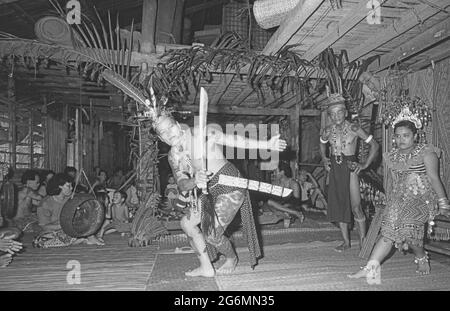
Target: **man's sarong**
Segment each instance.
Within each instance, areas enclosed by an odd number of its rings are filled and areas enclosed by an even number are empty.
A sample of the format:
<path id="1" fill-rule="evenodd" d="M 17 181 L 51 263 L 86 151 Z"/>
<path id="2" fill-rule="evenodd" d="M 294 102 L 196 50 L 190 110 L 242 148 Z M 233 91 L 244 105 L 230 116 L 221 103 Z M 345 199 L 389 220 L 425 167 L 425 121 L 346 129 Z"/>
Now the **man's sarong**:
<path id="1" fill-rule="evenodd" d="M 243 233 L 247 240 L 249 251 L 251 267 L 256 266 L 258 257 L 261 257 L 261 251 L 256 230 L 253 212 L 248 190 L 235 187 L 232 187 L 218 184 L 220 174 L 237 177 L 241 177 L 239 170 L 231 163 L 229 162 L 219 170 L 208 183 L 208 196 L 202 195 L 201 197 L 202 207 L 202 218 L 201 225 L 202 231 L 206 237 L 214 225 L 216 213 L 214 206 L 217 199 L 220 195 L 231 193 L 238 191 L 244 194 L 244 200 L 240 208 Z M 207 243 L 207 249 L 211 260 L 217 259 L 217 249 L 209 243 Z M 237 209 L 233 215 L 227 215 L 229 219 L 228 225 L 233 220 L 235 215 L 239 209 Z M 226 228 L 223 228 L 222 234 Z"/>
<path id="2" fill-rule="evenodd" d="M 350 174 L 351 172 L 348 161 L 353 162 L 357 161 L 356 155 L 349 156 L 341 155 L 342 159 L 342 164 L 337 163 L 334 154 L 331 157 L 331 169 L 329 178 L 328 197 L 328 209 L 327 214 L 329 222 L 335 222 L 350 223 L 352 214 L 351 210 L 350 191 Z"/>

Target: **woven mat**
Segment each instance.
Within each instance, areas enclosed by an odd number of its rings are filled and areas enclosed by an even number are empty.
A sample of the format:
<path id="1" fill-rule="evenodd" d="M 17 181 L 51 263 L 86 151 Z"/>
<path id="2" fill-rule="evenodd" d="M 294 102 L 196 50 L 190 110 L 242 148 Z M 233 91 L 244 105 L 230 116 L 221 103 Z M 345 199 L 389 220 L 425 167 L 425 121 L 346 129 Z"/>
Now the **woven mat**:
<path id="1" fill-rule="evenodd" d="M 214 278 L 188 277 L 185 276 L 185 272 L 198 267 L 199 262 L 197 257 L 193 252 L 188 254 L 158 254 L 156 261 L 146 287 L 146 291 L 215 291 L 219 290 Z"/>
<path id="2" fill-rule="evenodd" d="M 354 273 L 367 262 L 357 257 L 359 249 L 355 247 L 344 253 L 337 253 L 332 249 L 340 243 L 336 242 L 321 242 L 290 244 L 269 247 L 265 248 L 265 256 L 253 272 L 248 263 L 246 250 L 242 248 L 238 252 L 241 261 L 234 274 L 227 276 L 217 276 L 216 281 L 220 290 L 229 291 L 257 291 L 261 290 L 286 291 L 306 290 L 311 291 L 348 291 L 366 291 L 371 290 L 384 291 L 401 290 L 399 291 L 450 290 L 450 267 L 434 260 L 431 254 L 431 260 L 432 274 L 425 276 L 420 276 L 415 273 L 416 266 L 413 262 L 413 254 L 403 255 L 397 251 L 382 267 L 382 284 L 378 286 L 369 286 L 364 279 L 355 280 L 347 278 L 347 274 Z"/>

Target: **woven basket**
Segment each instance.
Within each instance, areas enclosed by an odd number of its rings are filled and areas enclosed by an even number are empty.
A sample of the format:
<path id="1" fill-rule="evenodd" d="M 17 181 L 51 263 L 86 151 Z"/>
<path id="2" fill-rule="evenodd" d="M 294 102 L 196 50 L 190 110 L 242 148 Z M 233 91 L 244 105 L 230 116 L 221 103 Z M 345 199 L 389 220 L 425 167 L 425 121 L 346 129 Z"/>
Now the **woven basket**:
<path id="1" fill-rule="evenodd" d="M 253 5 L 253 11 L 255 18 L 257 22 L 262 28 L 267 29 L 275 27 L 280 25 L 282 21 L 286 18 L 286 15 L 302 0 L 256 0 Z"/>
<path id="2" fill-rule="evenodd" d="M 71 37 L 71 33 L 70 26 L 62 18 L 51 16 L 47 16 L 38 20 L 35 24 L 35 33 L 38 39 L 43 42 L 60 44 L 69 46 L 72 45 Z"/>

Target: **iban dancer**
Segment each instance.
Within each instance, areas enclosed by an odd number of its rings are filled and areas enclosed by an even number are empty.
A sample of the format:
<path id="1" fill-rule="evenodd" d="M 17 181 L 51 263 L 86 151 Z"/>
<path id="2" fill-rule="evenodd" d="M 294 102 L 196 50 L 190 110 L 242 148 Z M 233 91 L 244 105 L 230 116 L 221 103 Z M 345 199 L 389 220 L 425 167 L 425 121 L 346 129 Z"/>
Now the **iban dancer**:
<path id="1" fill-rule="evenodd" d="M 358 124 L 347 121 L 348 112 L 345 105 L 345 100 L 340 94 L 332 94 L 329 99 L 330 101 L 327 111 L 332 123 L 324 129 L 320 139 L 320 151 L 326 170 L 330 172 L 329 178 L 328 197 L 328 209 L 327 213 L 329 221 L 334 223 L 338 223 L 342 234 L 343 243 L 335 248 L 336 251 L 341 252 L 347 250 L 351 247 L 349 235 L 349 225 L 353 212 L 355 221 L 358 225 L 361 246 L 365 237 L 366 231 L 366 218 L 361 206 L 361 198 L 359 180 L 358 174 L 369 166 L 375 158 L 379 147 L 378 143 L 374 140 L 372 135 L 368 135 Z M 365 163 L 359 163 L 355 154 L 358 138 L 360 138 L 366 143 L 370 144 L 370 151 Z M 326 146 L 328 142 L 331 146 L 331 155 L 329 159 L 326 155 Z"/>
<path id="2" fill-rule="evenodd" d="M 432 221 L 438 213 L 448 217 L 450 213 L 450 204 L 439 174 L 439 164 L 438 155 L 440 150 L 434 146 L 416 142 L 418 137 L 418 131 L 423 126 L 417 115 L 412 113 L 406 107 L 393 122 L 395 147 L 390 151 L 383 154 L 386 169 L 388 170 L 386 192 L 386 206 L 383 211 L 381 226 L 381 237 L 376 244 L 366 266 L 356 273 L 348 277 L 353 278 L 365 278 L 368 284 L 381 284 L 381 270 L 380 266 L 394 247 L 402 251 L 412 250 L 415 255 L 414 261 L 417 265 L 416 274 L 430 274 L 429 258 L 423 247 L 425 227 L 428 221 L 429 237 L 431 236 Z"/>
<path id="3" fill-rule="evenodd" d="M 212 263 L 217 257 L 217 253 L 223 254 L 226 258 L 225 263 L 217 270 L 217 274 L 228 274 L 233 272 L 238 262 L 238 257 L 229 239 L 224 235 L 225 231 L 234 218 L 237 212 L 241 210 L 242 225 L 246 234 L 250 255 L 251 267 L 255 266 L 261 254 L 256 232 L 250 198 L 247 190 L 218 184 L 220 174 L 241 177 L 239 170 L 225 158 L 221 147 L 226 146 L 239 148 L 283 151 L 286 147 L 286 141 L 280 139 L 278 135 L 273 137 L 268 141 L 263 141 L 246 138 L 238 135 L 228 135 L 212 126 L 207 126 L 207 164 L 208 172 L 202 169 L 201 161 L 195 157 L 193 147 L 201 144 L 198 126 L 192 130 L 188 128 L 183 130 L 179 124 L 172 118 L 168 116 L 159 116 L 155 123 L 155 128 L 160 138 L 171 147 L 168 156 L 169 162 L 177 181 L 180 191 L 193 191 L 207 183 L 208 195 L 202 197 L 200 204 L 191 201 L 192 207 L 181 220 L 181 227 L 188 236 L 191 245 L 199 257 L 200 267 L 186 273 L 187 276 L 213 277 L 216 271 Z"/>

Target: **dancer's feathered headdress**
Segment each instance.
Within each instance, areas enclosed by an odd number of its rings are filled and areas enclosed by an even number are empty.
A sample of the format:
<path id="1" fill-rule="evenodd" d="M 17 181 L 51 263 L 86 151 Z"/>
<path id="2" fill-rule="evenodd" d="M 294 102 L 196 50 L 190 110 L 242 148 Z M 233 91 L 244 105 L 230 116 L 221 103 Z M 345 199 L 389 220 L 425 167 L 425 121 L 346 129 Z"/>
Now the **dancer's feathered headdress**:
<path id="1" fill-rule="evenodd" d="M 158 135 L 160 132 L 168 126 L 161 122 L 164 119 L 170 118 L 171 123 L 177 123 L 171 116 L 160 108 L 165 105 L 168 99 L 164 97 L 160 99 L 162 103 L 158 106 L 156 97 L 154 93 L 153 88 L 150 88 L 150 99 L 147 99 L 142 92 L 128 81 L 118 74 L 110 70 L 107 69 L 102 72 L 104 79 L 121 90 L 126 94 L 135 100 L 142 109 L 143 107 L 143 117 L 150 119 Z"/>

